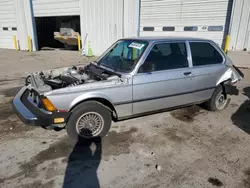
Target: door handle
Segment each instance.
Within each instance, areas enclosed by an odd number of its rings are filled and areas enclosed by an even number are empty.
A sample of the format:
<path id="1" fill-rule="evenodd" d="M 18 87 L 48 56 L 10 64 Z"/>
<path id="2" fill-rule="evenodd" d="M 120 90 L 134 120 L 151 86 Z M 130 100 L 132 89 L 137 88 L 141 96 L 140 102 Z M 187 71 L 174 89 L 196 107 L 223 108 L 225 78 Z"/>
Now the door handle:
<path id="1" fill-rule="evenodd" d="M 189 72 L 184 72 L 183 74 L 186 76 L 189 76 L 193 73 Z"/>

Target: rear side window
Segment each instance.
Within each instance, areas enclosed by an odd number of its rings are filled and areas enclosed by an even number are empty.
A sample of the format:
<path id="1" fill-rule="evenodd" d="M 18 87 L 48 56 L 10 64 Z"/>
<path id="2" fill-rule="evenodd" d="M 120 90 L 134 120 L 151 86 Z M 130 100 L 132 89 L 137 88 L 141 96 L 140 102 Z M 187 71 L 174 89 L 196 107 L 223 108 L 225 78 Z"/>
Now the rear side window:
<path id="1" fill-rule="evenodd" d="M 191 53 L 192 53 L 193 66 L 199 66 L 216 64 L 220 64 L 223 62 L 223 58 L 219 52 L 209 43 L 201 42 L 190 42 Z"/>

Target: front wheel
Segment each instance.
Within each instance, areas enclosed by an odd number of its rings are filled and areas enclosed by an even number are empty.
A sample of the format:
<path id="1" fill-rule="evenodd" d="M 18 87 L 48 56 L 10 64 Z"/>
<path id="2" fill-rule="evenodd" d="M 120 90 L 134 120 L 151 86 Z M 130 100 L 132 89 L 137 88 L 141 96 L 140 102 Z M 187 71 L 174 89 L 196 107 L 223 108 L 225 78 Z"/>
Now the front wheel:
<path id="1" fill-rule="evenodd" d="M 74 141 L 79 141 L 79 139 L 91 139 L 97 137 L 104 137 L 109 131 L 111 124 L 112 120 L 110 111 L 103 105 L 101 103 L 94 101 L 88 101 L 80 104 L 72 110 L 72 113 L 67 123 L 66 128 L 69 137 Z"/>
<path id="2" fill-rule="evenodd" d="M 212 97 L 206 104 L 207 108 L 211 111 L 219 111 L 224 109 L 227 108 L 230 103 L 231 99 L 224 93 L 222 85 L 219 85 L 216 89 Z"/>

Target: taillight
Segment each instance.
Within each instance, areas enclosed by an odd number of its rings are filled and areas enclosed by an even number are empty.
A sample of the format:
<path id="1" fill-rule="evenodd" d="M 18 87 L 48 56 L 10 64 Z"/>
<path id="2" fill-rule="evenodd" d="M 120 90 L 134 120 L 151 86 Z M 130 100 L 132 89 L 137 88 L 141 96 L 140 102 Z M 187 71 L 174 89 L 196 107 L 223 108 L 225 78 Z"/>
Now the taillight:
<path id="1" fill-rule="evenodd" d="M 46 109 L 47 110 L 53 112 L 51 111 L 56 111 L 57 110 L 50 100 L 48 98 L 44 97 L 41 99 L 41 100 L 43 104 Z"/>

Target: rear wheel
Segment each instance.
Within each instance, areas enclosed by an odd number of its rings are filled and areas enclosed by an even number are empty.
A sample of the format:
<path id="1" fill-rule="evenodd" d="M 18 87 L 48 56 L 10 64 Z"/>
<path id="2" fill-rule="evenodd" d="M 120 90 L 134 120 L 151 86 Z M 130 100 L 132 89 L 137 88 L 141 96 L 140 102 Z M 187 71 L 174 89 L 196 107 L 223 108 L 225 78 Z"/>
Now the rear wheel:
<path id="1" fill-rule="evenodd" d="M 108 132 L 110 128 L 112 119 L 110 111 L 103 105 L 101 103 L 94 101 L 89 101 L 82 103 L 72 110 L 72 114 L 69 119 L 66 126 L 66 129 L 69 136 L 72 140 L 77 141 L 80 139 L 91 139 L 97 137 L 101 137 L 105 136 Z"/>
<path id="2" fill-rule="evenodd" d="M 224 109 L 227 108 L 231 100 L 228 96 L 224 93 L 222 85 L 219 85 L 216 89 L 212 97 L 206 104 L 207 108 L 211 111 L 219 111 Z"/>

